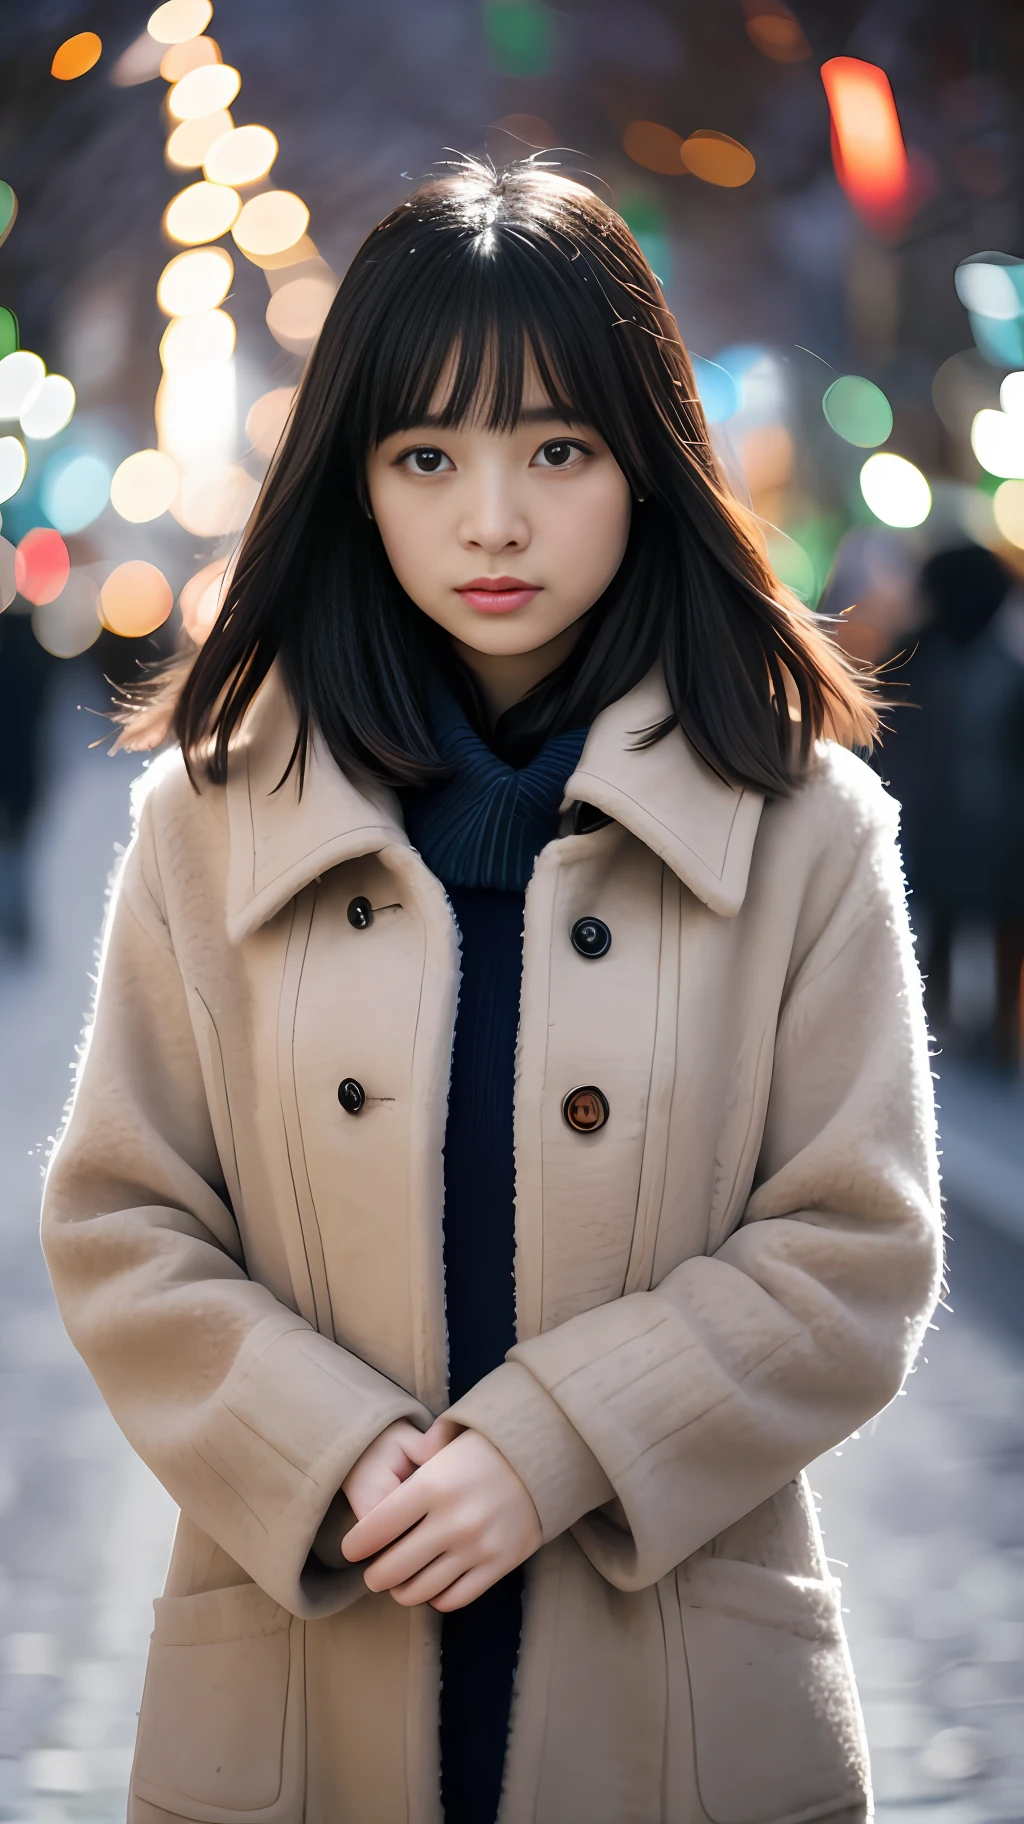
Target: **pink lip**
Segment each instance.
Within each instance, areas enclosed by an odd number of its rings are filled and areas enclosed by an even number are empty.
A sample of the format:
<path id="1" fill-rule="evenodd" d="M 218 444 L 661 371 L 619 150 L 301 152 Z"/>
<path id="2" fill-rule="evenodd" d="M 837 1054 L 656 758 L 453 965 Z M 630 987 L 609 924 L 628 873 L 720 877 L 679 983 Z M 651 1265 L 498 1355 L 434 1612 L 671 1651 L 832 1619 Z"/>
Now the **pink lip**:
<path id="1" fill-rule="evenodd" d="M 476 610 L 483 613 L 496 614 L 511 612 L 528 604 L 540 590 L 538 586 L 526 584 L 520 579 L 508 576 L 501 576 L 494 578 L 480 577 L 458 588 L 456 592 Z"/>

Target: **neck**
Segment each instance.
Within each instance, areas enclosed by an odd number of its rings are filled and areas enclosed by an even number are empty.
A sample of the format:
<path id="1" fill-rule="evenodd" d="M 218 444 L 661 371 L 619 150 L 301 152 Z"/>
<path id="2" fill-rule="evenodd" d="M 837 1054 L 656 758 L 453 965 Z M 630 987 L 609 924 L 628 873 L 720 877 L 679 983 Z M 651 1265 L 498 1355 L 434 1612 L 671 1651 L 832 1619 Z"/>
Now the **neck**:
<path id="1" fill-rule="evenodd" d="M 558 667 L 574 648 L 583 626 L 582 617 L 544 645 L 528 652 L 507 655 L 485 653 L 456 639 L 451 642 L 455 651 L 479 684 L 492 726 L 505 711 L 520 701 L 533 688 Z"/>

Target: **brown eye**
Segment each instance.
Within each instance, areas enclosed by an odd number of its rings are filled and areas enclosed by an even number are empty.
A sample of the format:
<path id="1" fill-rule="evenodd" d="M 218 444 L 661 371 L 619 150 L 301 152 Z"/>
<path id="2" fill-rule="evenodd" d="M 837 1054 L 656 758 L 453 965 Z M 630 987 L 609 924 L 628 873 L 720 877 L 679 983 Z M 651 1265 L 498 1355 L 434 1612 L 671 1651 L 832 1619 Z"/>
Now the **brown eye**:
<path id="1" fill-rule="evenodd" d="M 449 460 L 441 450 L 430 446 L 425 446 L 409 452 L 403 461 L 415 474 L 432 475 L 441 472 L 443 467 Z"/>

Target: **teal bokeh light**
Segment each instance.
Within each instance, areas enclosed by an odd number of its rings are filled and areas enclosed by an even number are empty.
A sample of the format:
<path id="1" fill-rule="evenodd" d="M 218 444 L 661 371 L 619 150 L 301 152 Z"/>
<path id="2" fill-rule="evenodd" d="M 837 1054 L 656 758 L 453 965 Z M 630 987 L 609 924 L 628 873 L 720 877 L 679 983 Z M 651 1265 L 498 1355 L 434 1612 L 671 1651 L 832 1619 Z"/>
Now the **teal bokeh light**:
<path id="1" fill-rule="evenodd" d="M 42 475 L 39 493 L 41 506 L 51 524 L 61 533 L 72 534 L 82 530 L 93 522 L 105 508 L 109 499 L 111 472 L 109 465 L 95 453 L 69 444 L 55 454 L 47 463 Z"/>

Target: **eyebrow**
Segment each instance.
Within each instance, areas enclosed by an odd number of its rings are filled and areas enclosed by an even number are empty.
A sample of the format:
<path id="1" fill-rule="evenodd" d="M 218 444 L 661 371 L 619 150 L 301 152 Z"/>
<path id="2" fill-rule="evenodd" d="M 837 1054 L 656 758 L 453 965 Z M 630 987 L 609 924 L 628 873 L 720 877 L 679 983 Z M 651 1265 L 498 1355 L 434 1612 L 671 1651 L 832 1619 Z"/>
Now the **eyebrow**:
<path id="1" fill-rule="evenodd" d="M 547 405 L 523 409 L 518 416 L 517 423 L 529 425 L 542 424 L 571 424 L 579 421 L 556 406 Z M 443 428 L 443 414 L 428 413 L 416 421 L 416 425 L 407 428 L 413 429 L 419 426 L 426 428 Z"/>

